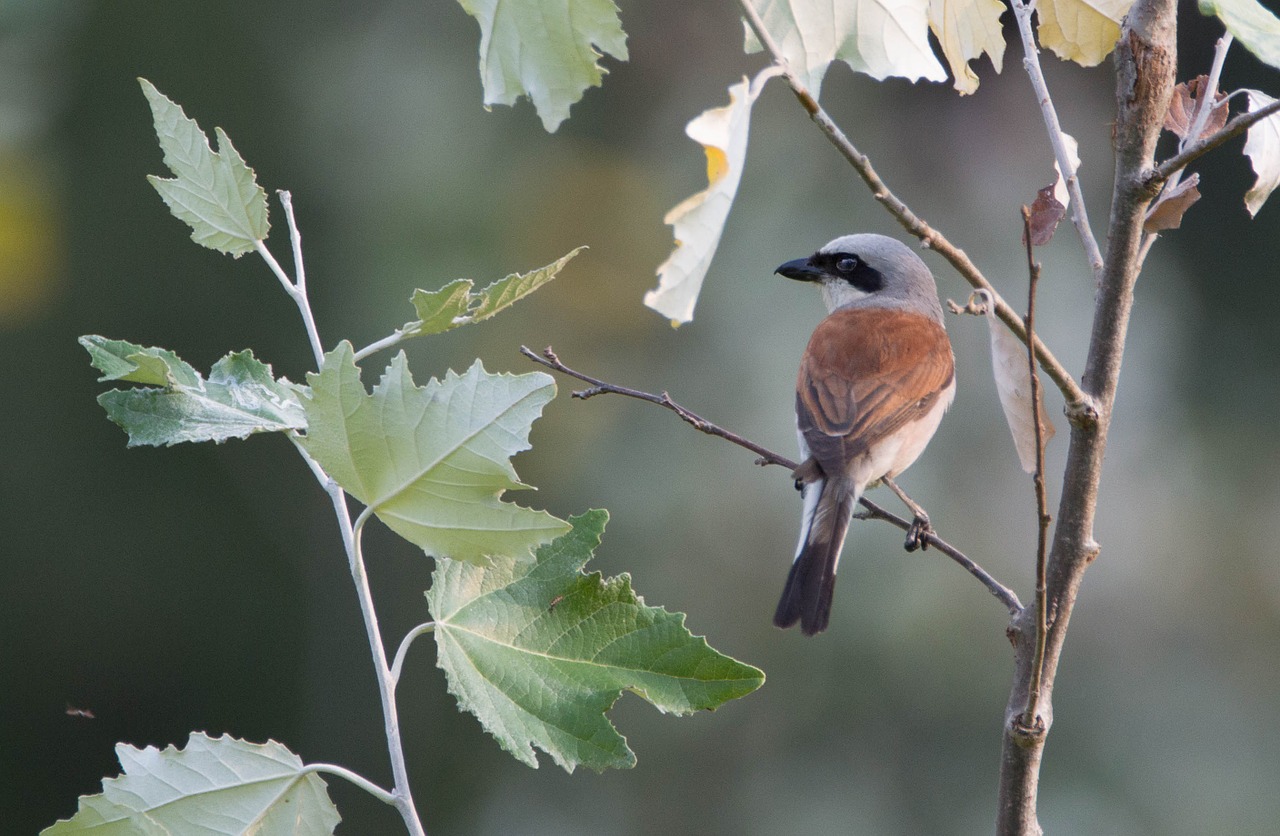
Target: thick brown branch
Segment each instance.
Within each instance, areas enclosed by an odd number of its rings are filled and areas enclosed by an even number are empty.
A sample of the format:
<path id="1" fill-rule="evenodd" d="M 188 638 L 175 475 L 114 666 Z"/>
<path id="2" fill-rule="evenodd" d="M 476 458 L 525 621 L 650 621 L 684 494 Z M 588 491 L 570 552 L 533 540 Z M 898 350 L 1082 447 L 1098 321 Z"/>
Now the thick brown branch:
<path id="1" fill-rule="evenodd" d="M 874 169 L 868 157 L 860 152 L 829 116 L 790 68 L 778 45 L 764 26 L 762 20 L 749 0 L 738 0 L 747 22 L 781 69 L 784 77 L 802 106 L 828 139 L 855 169 L 875 197 L 906 230 L 942 256 L 972 286 L 990 292 L 997 315 L 1025 344 L 1028 340 L 1021 317 L 1007 304 L 965 252 L 918 216 L 892 192 Z M 1090 422 L 1096 418 L 1096 407 L 1066 369 L 1039 339 L 1032 339 L 1036 354 L 1044 371 L 1061 391 L 1067 402 L 1068 415 L 1072 422 Z"/>
<path id="2" fill-rule="evenodd" d="M 717 425 L 699 416 L 676 402 L 665 391 L 660 395 L 609 383 L 582 373 L 565 365 L 549 346 L 540 356 L 523 345 L 519 351 L 528 358 L 550 369 L 590 384 L 592 388 L 575 392 L 572 396 L 583 400 L 602 394 L 617 394 L 655 404 L 671 411 L 700 432 L 719 437 L 757 454 L 757 465 L 781 465 L 790 471 L 798 468 L 798 463 Z M 929 545 L 950 558 L 976 578 L 1002 603 L 1012 616 L 1018 616 L 1024 608 L 1014 592 L 1000 583 L 975 562 L 931 531 L 925 539 Z M 867 511 L 866 518 L 884 520 L 905 532 L 911 528 L 911 523 L 864 497 L 859 502 Z"/>

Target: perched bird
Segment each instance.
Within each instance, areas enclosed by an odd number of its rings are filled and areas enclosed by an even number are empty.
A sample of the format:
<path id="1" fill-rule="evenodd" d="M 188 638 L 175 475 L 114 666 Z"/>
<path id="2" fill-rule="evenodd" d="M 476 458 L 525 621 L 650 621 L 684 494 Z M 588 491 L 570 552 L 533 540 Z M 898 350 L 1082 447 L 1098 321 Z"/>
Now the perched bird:
<path id="1" fill-rule="evenodd" d="M 786 262 L 775 271 L 785 277 L 820 284 L 829 315 L 818 324 L 804 352 L 798 375 L 796 398 L 797 427 L 802 462 L 793 475 L 804 499 L 798 548 L 773 621 L 781 629 L 800 623 L 803 634 L 815 635 L 828 627 L 837 566 L 853 510 L 866 488 L 884 480 L 911 506 L 917 517 L 907 543 L 921 544 L 928 529 L 928 518 L 891 481 L 917 459 L 935 432 L 955 393 L 954 361 L 933 276 L 923 261 L 903 242 L 873 233 L 838 237 L 809 257 Z"/>

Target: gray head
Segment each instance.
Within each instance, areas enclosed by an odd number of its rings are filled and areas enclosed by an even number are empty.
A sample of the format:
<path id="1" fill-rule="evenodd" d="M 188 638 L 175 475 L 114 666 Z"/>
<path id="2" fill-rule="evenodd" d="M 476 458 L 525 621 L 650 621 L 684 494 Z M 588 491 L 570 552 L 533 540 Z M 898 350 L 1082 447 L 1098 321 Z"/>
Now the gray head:
<path id="1" fill-rule="evenodd" d="M 793 260 L 781 265 L 775 272 L 791 279 L 820 283 L 829 312 L 850 305 L 861 307 L 889 307 L 909 310 L 930 316 L 943 324 L 943 316 L 934 279 L 926 264 L 906 245 L 895 239 L 876 234 L 853 234 L 834 239 L 807 258 Z"/>

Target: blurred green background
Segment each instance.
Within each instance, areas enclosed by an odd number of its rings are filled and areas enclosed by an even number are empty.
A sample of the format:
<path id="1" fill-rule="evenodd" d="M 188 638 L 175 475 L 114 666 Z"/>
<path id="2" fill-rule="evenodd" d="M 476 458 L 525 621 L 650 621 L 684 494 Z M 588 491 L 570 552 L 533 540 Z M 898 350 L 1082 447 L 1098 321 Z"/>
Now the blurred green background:
<path id="1" fill-rule="evenodd" d="M 902 234 L 776 81 L 756 106 L 746 176 L 693 323 L 676 331 L 640 303 L 672 241 L 662 213 L 705 183 L 703 155 L 682 128 L 763 59 L 743 56 L 735 3 L 621 2 L 632 61 L 615 62 L 556 135 L 545 134 L 530 105 L 483 111 L 476 59 L 479 29 L 455 2 L 131 2 L 8 0 L 0 9 L 0 357 L 0 539 L 4 573 L 0 611 L 0 832 L 27 835 L 74 811 L 77 798 L 117 771 L 112 744 L 181 745 L 192 730 L 282 741 L 308 761 L 334 761 L 390 783 L 366 642 L 326 499 L 283 438 L 133 451 L 93 400 L 102 389 L 75 337 L 90 332 L 173 349 L 202 370 L 228 350 L 250 347 L 295 381 L 312 363 L 296 312 L 258 258 L 230 259 L 192 244 L 143 177 L 164 171 L 136 76 L 147 76 L 209 130 L 222 125 L 268 189 L 294 192 L 321 335 L 365 344 L 411 318 L 409 292 L 465 276 L 483 283 L 590 245 L 555 283 L 496 320 L 406 347 L 420 380 L 480 356 L 490 370 L 531 370 L 517 347 L 554 345 L 568 364 L 620 383 L 660 391 L 777 451 L 794 451 L 791 383 L 799 354 L 822 309 L 818 296 L 770 274 L 774 266 L 852 230 Z M 627 694 L 611 714 L 640 757 L 634 771 L 567 776 L 546 759 L 536 772 L 509 758 L 449 699 L 429 641 L 414 646 L 400 691 L 415 796 L 433 834 L 989 833 L 994 814 L 1000 728 L 1012 667 L 1003 611 L 984 589 L 936 553 L 903 554 L 900 533 L 880 523 L 854 526 L 830 632 L 812 640 L 769 624 L 793 548 L 800 506 L 787 476 L 649 406 L 606 398 L 575 402 L 565 381 L 516 466 L 540 492 L 516 498 L 562 515 L 605 506 L 613 515 L 594 569 L 630 573 L 647 602 L 680 611 L 717 648 L 763 667 L 770 679 L 759 692 L 710 714 L 677 720 Z M 1280 501 L 1278 282 L 1279 205 L 1250 222 L 1240 198 L 1253 179 L 1237 140 L 1202 166 L 1204 199 L 1156 247 L 1141 281 L 1097 522 L 1101 556 L 1086 577 L 1061 666 L 1041 789 L 1042 821 L 1051 834 L 1277 833 L 1280 815 L 1280 564 L 1273 528 Z M 1016 46 L 1001 77 L 983 60 L 978 94 L 961 100 L 945 85 L 879 84 L 838 67 L 827 78 L 823 101 L 902 197 L 967 251 L 1017 306 L 1026 300 L 1017 208 L 1051 180 L 1051 159 Z M 1030 481 L 1019 469 L 991 382 L 985 323 L 951 317 L 960 395 L 930 450 L 902 480 L 946 536 L 1029 600 L 1035 525 Z M 1104 230 L 1110 174 L 1110 67 L 1085 70 L 1044 57 L 1066 129 L 1079 138 L 1093 222 Z M 1041 332 L 1071 369 L 1081 369 L 1093 291 L 1067 223 L 1043 254 Z M 387 636 L 424 621 L 430 561 L 376 526 L 367 553 Z M 401 833 L 391 810 L 332 780 L 347 834 Z M 1219 28 L 1184 4 L 1182 78 L 1205 70 Z M 1280 92 L 1280 76 L 1235 47 L 1224 83 Z M 967 289 L 938 257 L 927 255 L 944 296 L 963 301 Z M 285 261 L 288 241 L 274 200 L 272 249 Z M 1050 473 L 1061 472 L 1066 432 L 1049 446 Z M 67 706 L 92 709 L 95 721 L 66 716 Z"/>

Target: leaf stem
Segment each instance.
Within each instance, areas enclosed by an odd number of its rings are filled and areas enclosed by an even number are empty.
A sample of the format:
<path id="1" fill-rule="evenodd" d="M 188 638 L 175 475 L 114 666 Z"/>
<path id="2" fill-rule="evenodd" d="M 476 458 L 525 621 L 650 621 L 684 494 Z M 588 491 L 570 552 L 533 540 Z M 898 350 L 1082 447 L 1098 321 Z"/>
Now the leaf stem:
<path id="1" fill-rule="evenodd" d="M 338 765 L 323 763 L 306 765 L 300 772 L 304 773 L 326 773 L 340 777 L 360 788 L 384 803 L 394 806 L 396 802 L 395 794 L 384 789 L 358 774 Z"/>
<path id="2" fill-rule="evenodd" d="M 398 649 L 390 670 L 392 680 L 394 684 L 398 684 L 401 674 L 404 661 L 412 642 L 420 636 L 434 631 L 436 625 L 434 621 L 424 623 L 416 627 L 405 636 Z"/>
<path id="3" fill-rule="evenodd" d="M 1089 222 L 1087 210 L 1079 180 L 1078 169 L 1067 150 L 1064 135 L 1039 62 L 1039 51 L 1032 31 L 1031 16 L 1033 9 L 1031 3 L 1023 0 L 1012 0 L 1012 6 L 1018 26 L 1024 53 L 1023 64 L 1035 93 L 1054 154 L 1072 202 L 1072 218 L 1085 251 L 1095 282 L 1099 279 L 1103 266 L 1103 257 Z"/>
<path id="4" fill-rule="evenodd" d="M 277 193 L 285 213 L 290 236 L 295 272 L 295 277 L 290 294 L 297 304 L 301 313 L 318 369 L 323 363 L 324 353 L 308 297 L 305 270 L 301 246 L 301 236 L 293 210 L 291 192 L 280 189 Z"/>
<path id="5" fill-rule="evenodd" d="M 355 352 L 353 356 L 354 361 L 358 363 L 367 357 L 381 350 L 392 347 L 400 342 L 404 339 L 404 333 L 399 330 L 390 335 L 374 342 Z"/>

